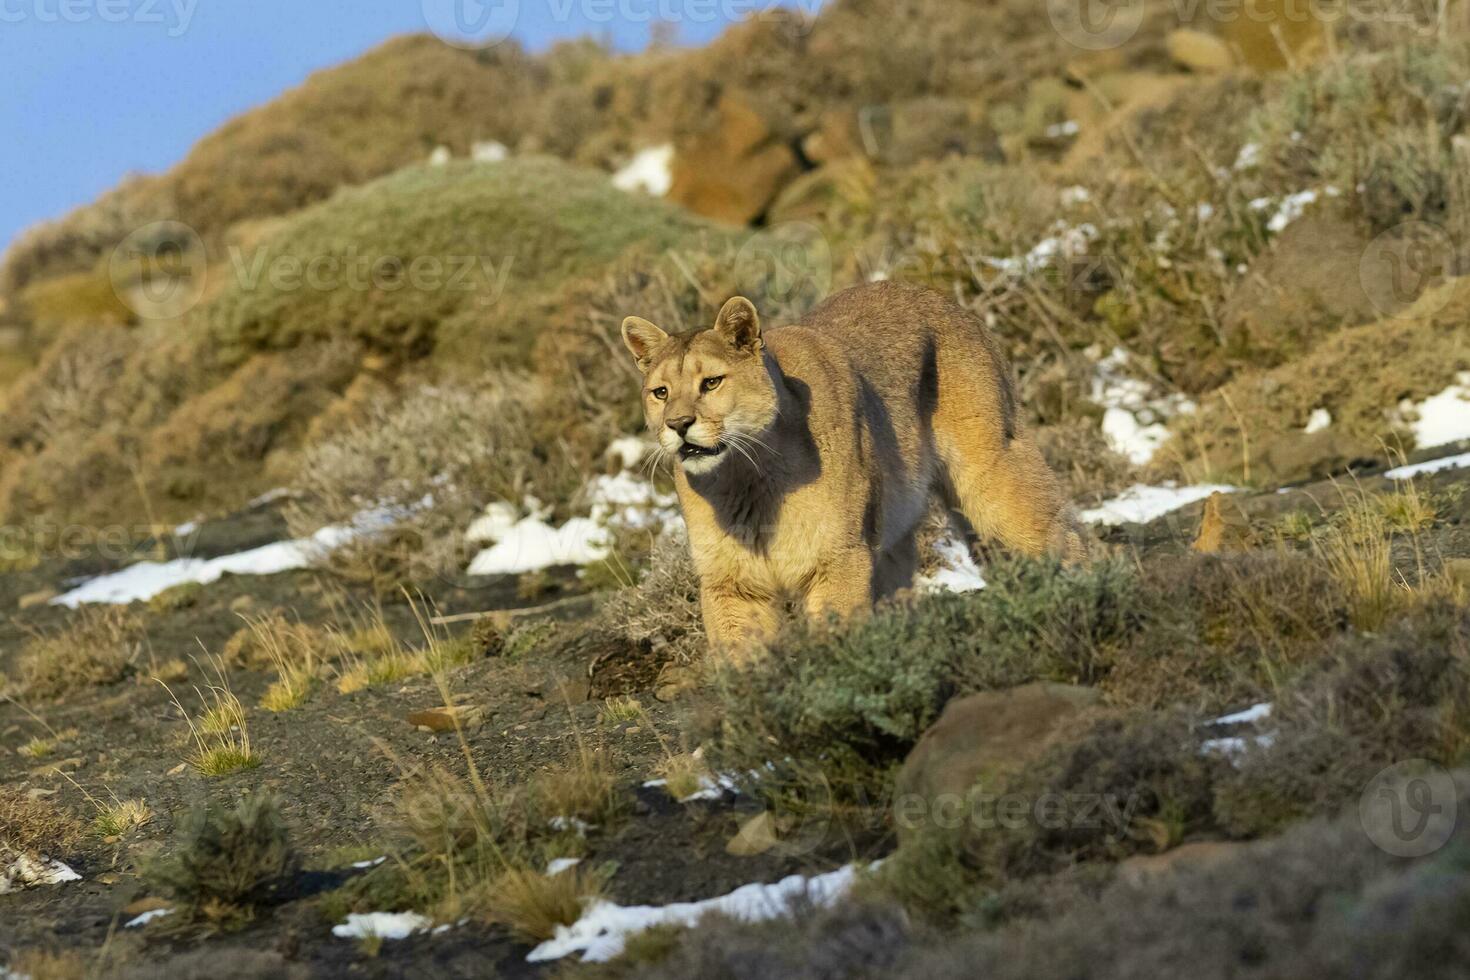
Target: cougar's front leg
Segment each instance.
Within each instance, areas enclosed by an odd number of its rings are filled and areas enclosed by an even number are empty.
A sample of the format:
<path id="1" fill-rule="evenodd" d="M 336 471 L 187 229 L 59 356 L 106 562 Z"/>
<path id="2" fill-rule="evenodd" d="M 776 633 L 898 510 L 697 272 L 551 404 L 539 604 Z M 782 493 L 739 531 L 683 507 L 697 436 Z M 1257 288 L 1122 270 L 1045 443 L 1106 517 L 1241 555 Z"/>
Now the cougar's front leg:
<path id="1" fill-rule="evenodd" d="M 701 587 L 701 608 L 711 651 L 721 652 L 740 661 L 774 637 L 779 628 L 780 616 L 774 596 L 755 593 L 727 581 L 704 581 Z"/>
<path id="2" fill-rule="evenodd" d="M 807 588 L 805 600 L 806 611 L 810 618 L 819 620 L 835 615 L 843 619 L 869 611 L 872 605 L 874 564 L 872 552 L 866 546 L 853 546 L 828 555 L 819 564 Z"/>

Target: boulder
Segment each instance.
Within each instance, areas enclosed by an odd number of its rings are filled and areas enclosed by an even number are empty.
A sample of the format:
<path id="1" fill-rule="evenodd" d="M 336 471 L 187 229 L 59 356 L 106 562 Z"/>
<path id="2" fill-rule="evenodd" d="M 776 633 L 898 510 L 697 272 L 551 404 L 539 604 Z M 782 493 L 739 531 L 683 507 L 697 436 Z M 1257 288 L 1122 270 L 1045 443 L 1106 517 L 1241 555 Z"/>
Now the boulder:
<path id="1" fill-rule="evenodd" d="M 783 187 L 802 169 L 795 153 L 778 135 L 747 98 L 728 93 L 721 98 L 712 126 L 677 148 L 668 198 L 702 216 L 735 224 L 747 224 L 764 214 Z"/>
<path id="2" fill-rule="evenodd" d="M 895 785 L 895 805 L 902 813 L 921 800 L 930 807 L 943 795 L 962 798 L 978 784 L 992 783 L 1038 760 L 1050 746 L 1055 735 L 1079 714 L 1098 703 L 1101 694 L 1095 689 L 1052 683 L 1033 683 L 1010 689 L 983 692 L 950 701 L 937 721 L 922 736 L 900 769 Z M 900 832 L 913 828 L 899 820 Z"/>
<path id="3" fill-rule="evenodd" d="M 767 852 L 777 844 L 779 839 L 775 821 L 769 811 L 762 811 L 744 822 L 737 833 L 726 845 L 726 852 L 734 856 L 756 856 Z"/>
<path id="4" fill-rule="evenodd" d="M 1118 876 L 1120 880 L 1135 887 L 1141 886 L 1150 880 L 1184 871 L 1204 869 L 1240 854 L 1247 845 L 1238 842 L 1201 841 L 1183 844 L 1159 854 L 1134 856 L 1123 861 L 1118 867 Z"/>
<path id="5" fill-rule="evenodd" d="M 871 199 L 877 184 L 877 175 L 871 164 L 863 157 L 851 157 L 826 164 L 797 178 L 784 190 L 770 209 L 769 218 L 772 227 L 795 221 L 822 221 L 830 214 L 838 214 L 865 206 Z"/>
<path id="6" fill-rule="evenodd" d="M 1401 249 L 1387 238 L 1373 240 L 1355 222 L 1336 212 L 1329 202 L 1319 201 L 1277 235 L 1270 250 L 1253 262 L 1248 274 L 1234 287 L 1219 310 L 1224 333 L 1237 349 L 1274 351 L 1312 334 L 1370 321 L 1380 316 L 1378 305 L 1397 295 L 1393 308 L 1381 311 L 1391 315 L 1413 300 L 1397 283 L 1402 279 L 1400 263 L 1390 257 Z"/>
<path id="7" fill-rule="evenodd" d="M 1199 532 L 1192 546 L 1195 551 L 1202 553 L 1215 553 L 1247 550 L 1250 546 L 1251 533 L 1249 521 L 1234 500 L 1217 491 L 1206 500 Z"/>
<path id="8" fill-rule="evenodd" d="M 1235 66 L 1235 58 L 1231 47 L 1217 36 L 1203 31 L 1188 29 L 1178 29 L 1167 35 L 1166 46 L 1170 57 L 1178 64 L 1192 71 L 1203 73 L 1224 72 Z"/>
<path id="9" fill-rule="evenodd" d="M 405 718 L 409 724 L 435 732 L 452 732 L 457 730 L 478 728 L 484 722 L 484 710 L 475 706 L 457 705 L 455 706 L 439 706 L 410 712 Z"/>

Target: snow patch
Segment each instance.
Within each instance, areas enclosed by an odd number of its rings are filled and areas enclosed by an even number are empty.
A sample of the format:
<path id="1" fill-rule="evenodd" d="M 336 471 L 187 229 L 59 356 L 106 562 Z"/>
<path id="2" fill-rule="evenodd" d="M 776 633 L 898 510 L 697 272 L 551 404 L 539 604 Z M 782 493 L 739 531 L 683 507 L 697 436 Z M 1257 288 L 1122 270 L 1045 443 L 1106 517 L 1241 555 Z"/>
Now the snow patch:
<path id="1" fill-rule="evenodd" d="M 1136 484 L 1117 496 L 1094 508 L 1082 511 L 1081 518 L 1088 523 L 1110 525 L 1129 523 L 1147 523 L 1163 515 L 1219 492 L 1226 493 L 1234 492 L 1236 488 L 1226 485 L 1197 485 L 1180 487 L 1171 482 L 1159 486 Z"/>
<path id="2" fill-rule="evenodd" d="M 1275 207 L 1275 211 L 1267 222 L 1267 230 L 1274 234 L 1280 234 L 1292 223 L 1302 217 L 1308 207 L 1324 197 L 1339 197 L 1339 191 L 1334 186 L 1327 186 L 1321 190 L 1311 189 L 1289 194 L 1278 203 L 1273 198 L 1265 197 L 1252 200 L 1249 205 L 1252 210 L 1265 211 Z"/>
<path id="3" fill-rule="evenodd" d="M 1408 479 L 1415 476 L 1439 472 L 1444 470 L 1470 467 L 1470 452 L 1457 455 L 1398 467 L 1385 472 L 1384 476 L 1390 479 L 1397 480 Z"/>
<path id="4" fill-rule="evenodd" d="M 211 559 L 182 558 L 164 562 L 140 562 L 115 572 L 87 580 L 69 591 L 51 600 L 50 604 L 74 609 L 83 604 L 128 604 L 135 601 L 145 601 L 166 590 L 182 584 L 211 584 L 225 575 L 268 575 L 309 567 L 327 553 L 358 537 L 390 526 L 403 515 L 402 508 L 380 508 L 358 515 L 351 524 L 325 526 L 308 538 L 277 542 L 246 551 Z"/>
<path id="5" fill-rule="evenodd" d="M 1327 430 L 1331 425 L 1333 420 L 1329 411 L 1325 408 L 1318 407 L 1312 411 L 1303 430 L 1304 434 L 1311 435 Z"/>
<path id="6" fill-rule="evenodd" d="M 1422 401 L 1400 407 L 1415 418 L 1411 424 L 1417 449 L 1430 448 L 1470 438 L 1470 372 L 1460 372 L 1455 383 L 1441 392 Z"/>
<path id="7" fill-rule="evenodd" d="M 475 544 L 495 543 L 509 535 L 519 519 L 516 507 L 508 502 L 496 501 L 488 505 L 480 517 L 474 520 L 466 530 L 466 541 Z"/>
<path id="8" fill-rule="evenodd" d="M 162 908 L 144 912 L 124 923 L 124 928 L 140 928 L 157 919 L 174 914 L 175 910 L 171 908 Z"/>
<path id="9" fill-rule="evenodd" d="M 1038 271 L 1047 267 L 1058 257 L 1072 258 L 1086 254 L 1089 244 L 1099 236 L 1095 225 L 1086 223 L 1073 227 L 1059 219 L 1053 227 L 1054 234 L 1037 243 L 1025 256 L 1018 258 L 983 257 L 982 261 L 994 268 L 1012 275 Z"/>
<path id="10" fill-rule="evenodd" d="M 848 893 L 856 880 L 857 866 L 850 865 L 810 878 L 796 874 L 773 884 L 751 883 L 718 898 L 660 906 L 622 906 L 601 899 L 588 904 L 578 921 L 568 926 L 559 926 L 553 938 L 538 945 L 527 957 L 528 962 L 548 962 L 579 952 L 583 962 L 606 962 L 622 954 L 626 939 L 658 925 L 694 927 L 704 915 L 717 912 L 747 922 L 765 921 L 790 914 L 795 902 L 803 899 L 817 906 L 830 906 Z"/>
<path id="11" fill-rule="evenodd" d="M 502 143 L 493 140 L 473 143 L 471 150 L 471 159 L 477 163 L 497 163 L 505 161 L 509 156 L 509 149 Z"/>
<path id="12" fill-rule="evenodd" d="M 1207 724 L 1214 725 L 1235 725 L 1259 722 L 1271 716 L 1273 709 L 1272 702 L 1260 702 L 1247 709 L 1217 718 Z"/>
<path id="13" fill-rule="evenodd" d="M 1110 447 L 1127 458 L 1136 466 L 1146 465 L 1170 436 L 1166 421 L 1175 415 L 1192 413 L 1196 407 L 1192 401 L 1180 394 L 1155 396 L 1153 386 L 1128 374 L 1126 369 L 1131 357 L 1127 351 L 1119 346 L 1095 365 L 1090 397 L 1092 401 L 1103 408 L 1102 432 Z"/>
<path id="14" fill-rule="evenodd" d="M 1065 207 L 1070 207 L 1090 202 L 1091 198 L 1090 190 L 1080 185 L 1075 185 L 1063 189 L 1060 193 L 1060 203 Z"/>
<path id="15" fill-rule="evenodd" d="M 557 832 L 573 831 L 580 837 L 585 837 L 590 830 L 596 829 L 596 825 L 591 824 L 575 816 L 571 817 L 558 815 L 548 819 L 548 827 Z"/>
<path id="16" fill-rule="evenodd" d="M 333 935 L 339 938 L 355 939 L 380 938 L 386 940 L 402 940 L 417 932 L 429 931 L 433 924 L 431 920 L 420 914 L 412 912 L 349 913 L 345 922 L 332 928 Z"/>
<path id="17" fill-rule="evenodd" d="M 490 505 L 467 531 L 467 539 L 474 543 L 493 542 L 473 559 L 467 571 L 473 575 L 519 574 L 560 565 L 585 565 L 606 559 L 611 554 L 612 538 L 609 528 L 647 529 L 672 520 L 678 516 L 675 496 L 657 491 L 651 484 L 626 471 L 617 474 L 594 477 L 585 487 L 591 510 L 590 516 L 572 518 L 558 528 L 548 524 L 538 502 L 528 497 L 525 503 L 531 514 L 518 520 L 516 508 L 503 502 Z"/>
<path id="18" fill-rule="evenodd" d="M 727 793 L 739 793 L 736 784 L 732 778 L 724 775 L 707 776 L 702 775 L 697 778 L 700 788 L 694 792 L 677 800 L 681 804 L 704 800 L 718 800 Z M 661 778 L 644 781 L 643 788 L 658 788 L 667 786 L 667 780 Z"/>
<path id="19" fill-rule="evenodd" d="M 562 873 L 576 866 L 581 863 L 581 858 L 572 857 L 570 858 L 560 858 L 554 859 L 548 863 L 546 871 L 546 876 L 554 876 Z"/>
<path id="20" fill-rule="evenodd" d="M 650 442 L 639 436 L 624 436 L 613 440 L 605 450 L 604 457 L 614 461 L 624 470 L 633 470 L 640 464 L 652 449 Z"/>
<path id="21" fill-rule="evenodd" d="M 965 541 L 953 535 L 948 535 L 935 543 L 934 551 L 939 561 L 939 567 L 933 574 L 920 576 L 916 579 L 915 587 L 922 592 L 945 592 L 964 593 L 977 591 L 986 587 L 986 582 Z"/>
<path id="22" fill-rule="evenodd" d="M 470 563 L 468 571 L 472 575 L 514 575 L 561 565 L 585 565 L 605 559 L 611 552 L 611 538 L 606 529 L 589 518 L 577 517 L 556 528 L 535 517 L 527 517 L 517 522 L 491 547 L 480 552 Z"/>
<path id="23" fill-rule="evenodd" d="M 626 192 L 640 191 L 659 197 L 666 195 L 672 186 L 672 167 L 675 151 L 672 143 L 640 150 L 629 163 L 613 175 L 612 182 L 615 187 Z"/>
<path id="24" fill-rule="evenodd" d="M 0 870 L 0 895 L 16 892 L 26 888 L 62 884 L 81 880 L 81 876 L 61 861 L 45 857 L 35 857 L 22 853 L 8 866 Z"/>
<path id="25" fill-rule="evenodd" d="M 1200 755 L 1215 755 L 1229 758 L 1233 761 L 1253 748 L 1268 749 L 1275 743 L 1275 733 L 1265 733 L 1246 737 L 1226 737 L 1207 740 L 1200 745 Z"/>

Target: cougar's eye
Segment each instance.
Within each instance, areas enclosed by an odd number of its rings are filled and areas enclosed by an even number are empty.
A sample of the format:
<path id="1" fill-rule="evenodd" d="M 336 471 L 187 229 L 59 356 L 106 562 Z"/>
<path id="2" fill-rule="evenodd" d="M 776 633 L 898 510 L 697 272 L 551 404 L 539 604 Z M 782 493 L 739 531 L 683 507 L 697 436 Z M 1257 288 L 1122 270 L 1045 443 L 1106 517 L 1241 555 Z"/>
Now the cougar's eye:
<path id="1" fill-rule="evenodd" d="M 662 401 L 666 400 L 668 396 L 668 388 L 665 386 L 660 386 L 651 390 L 651 393 L 655 399 Z"/>
<path id="2" fill-rule="evenodd" d="M 724 376 L 717 376 L 704 379 L 701 383 L 701 390 L 706 393 L 711 392 L 718 388 L 724 380 Z"/>

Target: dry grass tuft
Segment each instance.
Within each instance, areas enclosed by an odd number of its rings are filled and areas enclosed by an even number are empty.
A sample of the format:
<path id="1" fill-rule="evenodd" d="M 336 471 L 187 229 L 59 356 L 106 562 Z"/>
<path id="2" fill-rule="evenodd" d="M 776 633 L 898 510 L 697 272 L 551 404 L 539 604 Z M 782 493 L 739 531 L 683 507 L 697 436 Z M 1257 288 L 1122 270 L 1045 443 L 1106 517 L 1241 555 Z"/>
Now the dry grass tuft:
<path id="1" fill-rule="evenodd" d="M 1394 570 L 1388 511 L 1373 498 L 1360 492 L 1345 495 L 1345 506 L 1336 520 L 1314 539 L 1314 549 L 1343 593 L 1348 597 L 1350 621 L 1359 630 L 1371 632 L 1381 629 L 1407 596 L 1401 580 Z"/>
<path id="2" fill-rule="evenodd" d="M 195 688 L 203 709 L 196 721 L 173 693 L 169 692 L 180 712 L 185 717 L 195 749 L 185 760 L 203 776 L 219 776 L 259 766 L 261 759 L 251 746 L 244 705 L 230 688 L 221 669 L 217 682 L 202 692 Z"/>
<path id="3" fill-rule="evenodd" d="M 533 777 L 527 787 L 528 797 L 538 812 L 550 818 L 574 818 L 593 825 L 604 825 L 616 815 L 618 800 L 615 793 L 616 776 L 605 753 L 582 745 L 571 759 Z"/>
<path id="4" fill-rule="evenodd" d="M 46 798 L 28 794 L 18 786 L 0 787 L 0 847 L 14 852 L 43 854 L 49 856 L 66 854 L 83 836 L 83 828 L 79 821 Z"/>
<path id="5" fill-rule="evenodd" d="M 277 676 L 262 697 L 260 707 L 272 712 L 283 712 L 299 706 L 310 696 L 321 670 L 330 653 L 328 637 L 320 631 L 300 623 L 292 623 L 279 614 L 255 618 L 245 617 L 247 637 L 242 645 L 264 659 L 275 669 Z"/>
<path id="6" fill-rule="evenodd" d="M 534 943 L 553 938 L 557 927 L 573 924 L 580 917 L 583 906 L 603 893 L 607 876 L 600 871 L 578 865 L 554 875 L 549 875 L 526 868 L 512 868 L 489 882 L 485 901 L 488 918 L 509 927 L 523 941 Z"/>
<path id="7" fill-rule="evenodd" d="M 77 611 L 71 624 L 61 632 L 34 638 L 25 645 L 18 659 L 20 690 L 28 697 L 50 700 L 62 697 L 84 687 L 106 685 L 122 680 L 134 669 L 145 647 L 146 635 L 142 621 L 134 614 L 122 608 L 85 606 Z"/>

